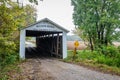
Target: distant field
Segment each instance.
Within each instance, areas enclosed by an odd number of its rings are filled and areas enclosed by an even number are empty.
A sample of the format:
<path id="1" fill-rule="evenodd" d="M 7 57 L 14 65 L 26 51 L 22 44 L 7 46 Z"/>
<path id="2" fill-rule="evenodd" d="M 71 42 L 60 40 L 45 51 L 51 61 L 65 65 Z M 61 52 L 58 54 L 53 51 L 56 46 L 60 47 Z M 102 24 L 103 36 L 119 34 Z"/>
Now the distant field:
<path id="1" fill-rule="evenodd" d="M 70 50 L 74 50 L 74 41 L 67 41 L 67 49 Z M 82 50 L 86 48 L 86 47 L 83 41 L 79 41 L 79 47 L 76 49 L 81 50 Z"/>
<path id="2" fill-rule="evenodd" d="M 120 46 L 120 42 L 114 42 L 112 43 L 116 46 Z"/>
<path id="3" fill-rule="evenodd" d="M 74 50 L 74 41 L 67 41 L 67 49 L 70 50 Z M 86 48 L 86 46 L 83 41 L 79 41 L 79 47 L 76 49 L 81 50 L 82 50 Z M 114 42 L 112 43 L 116 46 L 120 46 L 120 42 Z"/>

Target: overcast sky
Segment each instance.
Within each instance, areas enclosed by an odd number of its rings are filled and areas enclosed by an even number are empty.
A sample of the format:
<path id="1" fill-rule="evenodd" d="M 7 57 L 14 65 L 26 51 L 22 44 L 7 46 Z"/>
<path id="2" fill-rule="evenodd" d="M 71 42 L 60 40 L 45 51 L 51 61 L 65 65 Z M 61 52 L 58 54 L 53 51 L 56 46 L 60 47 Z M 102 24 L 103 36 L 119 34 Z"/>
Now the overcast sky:
<path id="1" fill-rule="evenodd" d="M 72 21 L 73 6 L 71 6 L 71 0 L 43 0 L 43 1 L 38 3 L 40 4 L 37 6 L 37 12 L 38 16 L 37 20 L 43 19 L 44 18 L 48 18 L 53 21 L 67 29 L 71 31 L 72 30 L 74 29 L 73 20 Z"/>
<path id="2" fill-rule="evenodd" d="M 40 1 L 36 8 L 37 8 L 37 12 L 38 18 L 37 16 L 37 21 L 43 19 L 44 18 L 48 18 L 56 23 L 60 25 L 66 29 L 70 30 L 69 31 L 73 30 L 75 26 L 74 26 L 72 17 L 73 11 L 73 6 L 71 6 L 71 0 L 42 0 L 44 1 Z M 24 3 L 25 4 L 29 3 L 28 2 L 27 0 L 19 0 L 19 1 Z"/>

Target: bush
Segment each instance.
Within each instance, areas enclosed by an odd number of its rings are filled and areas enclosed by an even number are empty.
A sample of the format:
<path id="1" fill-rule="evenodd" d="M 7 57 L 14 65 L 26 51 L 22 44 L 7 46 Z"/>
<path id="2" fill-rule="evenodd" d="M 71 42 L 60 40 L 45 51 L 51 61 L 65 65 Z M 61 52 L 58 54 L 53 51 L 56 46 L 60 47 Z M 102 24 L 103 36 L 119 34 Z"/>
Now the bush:
<path id="1" fill-rule="evenodd" d="M 116 57 L 118 53 L 119 53 L 117 48 L 114 46 L 108 46 L 107 49 L 107 53 L 109 57 Z"/>
<path id="2" fill-rule="evenodd" d="M 74 60 L 75 61 L 77 62 L 82 61 L 88 61 L 86 60 L 93 62 L 91 63 L 104 64 L 109 66 L 113 66 L 120 67 L 120 53 L 118 53 L 118 50 L 114 47 L 108 46 L 110 47 L 107 47 L 105 51 L 106 51 L 106 54 L 99 53 L 98 51 L 94 51 L 92 52 L 89 50 L 78 51 L 78 55 L 77 53 L 76 56 Z M 68 61 L 72 61 L 73 59 L 73 51 L 68 51 L 68 57 L 65 59 Z"/>
<path id="3" fill-rule="evenodd" d="M 16 51 L 17 47 L 16 49 L 16 44 L 12 41 L 11 41 L 8 39 L 4 37 L 0 37 L 0 67 L 3 68 L 7 65 L 12 64 L 16 61 L 17 56 L 16 52 L 17 53 Z"/>
<path id="4" fill-rule="evenodd" d="M 13 43 L 15 42 L 9 39 L 10 38 L 0 36 L 0 80 L 7 80 L 8 79 L 7 72 L 10 70 L 5 68 L 12 68 L 8 66 L 13 65 L 14 65 L 15 61 L 16 62 L 18 54 L 17 53 L 18 49 L 17 48 L 16 43 Z"/>
<path id="5" fill-rule="evenodd" d="M 105 63 L 106 60 L 104 55 L 101 55 L 97 57 L 97 62 L 102 64 Z"/>
<path id="6" fill-rule="evenodd" d="M 81 51 L 77 51 L 78 55 L 77 53 L 74 59 L 74 61 L 88 60 L 94 60 L 97 61 L 95 60 L 96 56 L 98 56 L 100 55 L 96 52 L 98 51 L 95 51 L 91 52 L 90 50 L 85 50 Z M 69 61 L 72 60 L 73 60 L 73 51 L 68 51 L 68 56 L 65 60 Z"/>
<path id="7" fill-rule="evenodd" d="M 116 64 L 115 59 L 107 57 L 107 56 L 102 55 L 97 57 L 97 62 L 101 64 L 105 64 L 109 66 L 116 66 Z"/>
<path id="8" fill-rule="evenodd" d="M 112 57 L 116 57 L 119 52 L 117 48 L 114 46 L 110 45 L 108 46 L 102 46 L 101 52 L 106 56 Z"/>
<path id="9" fill-rule="evenodd" d="M 120 67 L 120 53 L 116 55 L 118 56 L 114 59 L 116 59 L 115 63 L 116 61 L 117 65 L 116 66 Z"/>
<path id="10" fill-rule="evenodd" d="M 95 58 L 95 57 L 99 55 L 96 51 L 90 52 L 92 51 L 86 50 L 79 52 L 78 57 L 84 60 L 86 59 L 91 60 Z"/>
<path id="11" fill-rule="evenodd" d="M 117 48 L 120 54 L 120 46 L 117 47 Z"/>

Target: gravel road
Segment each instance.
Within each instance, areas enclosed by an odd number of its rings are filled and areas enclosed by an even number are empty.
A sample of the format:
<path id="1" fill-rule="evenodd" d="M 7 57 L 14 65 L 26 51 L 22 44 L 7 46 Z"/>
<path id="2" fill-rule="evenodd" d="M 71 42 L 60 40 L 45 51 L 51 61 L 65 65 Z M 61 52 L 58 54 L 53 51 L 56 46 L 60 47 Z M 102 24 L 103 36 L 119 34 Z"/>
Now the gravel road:
<path id="1" fill-rule="evenodd" d="M 55 59 L 42 59 L 41 62 L 41 67 L 46 71 L 50 72 L 52 76 L 56 78 L 55 80 L 120 80 L 120 76 L 118 76 L 107 74 L 102 73 L 87 69 L 77 65 L 66 63 L 59 61 Z"/>
<path id="2" fill-rule="evenodd" d="M 22 70 L 18 78 L 20 79 L 18 80 L 120 80 L 120 76 L 113 75 L 101 73 L 101 72 L 94 71 L 80 66 L 68 63 L 63 62 L 58 60 L 59 59 L 47 58 L 40 58 L 36 59 L 29 59 L 25 62 L 20 65 Z M 15 75 L 13 80 L 17 80 L 19 79 L 15 79 L 15 76 L 17 75 Z"/>

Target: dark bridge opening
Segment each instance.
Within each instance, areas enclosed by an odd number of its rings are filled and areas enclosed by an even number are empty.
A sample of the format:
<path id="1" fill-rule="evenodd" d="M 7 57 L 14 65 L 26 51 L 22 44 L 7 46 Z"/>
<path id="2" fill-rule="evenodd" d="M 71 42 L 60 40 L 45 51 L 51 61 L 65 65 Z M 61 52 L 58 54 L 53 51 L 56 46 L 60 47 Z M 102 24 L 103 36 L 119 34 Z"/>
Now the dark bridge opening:
<path id="1" fill-rule="evenodd" d="M 26 59 L 27 58 L 41 57 L 45 56 L 43 57 L 57 57 L 62 58 L 62 32 L 58 31 L 40 31 L 30 30 L 26 30 L 26 36 L 29 37 L 36 37 L 36 47 L 26 47 L 25 52 Z"/>

